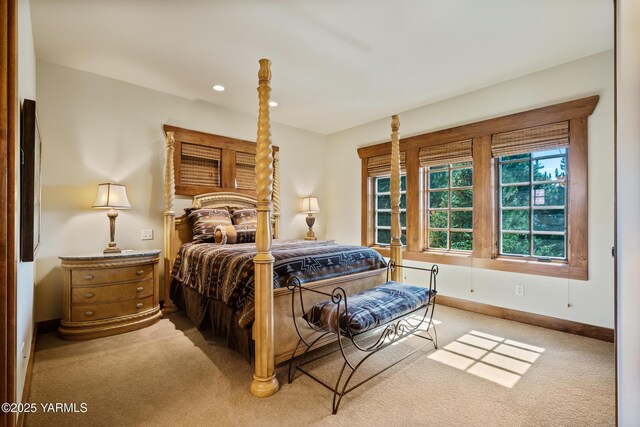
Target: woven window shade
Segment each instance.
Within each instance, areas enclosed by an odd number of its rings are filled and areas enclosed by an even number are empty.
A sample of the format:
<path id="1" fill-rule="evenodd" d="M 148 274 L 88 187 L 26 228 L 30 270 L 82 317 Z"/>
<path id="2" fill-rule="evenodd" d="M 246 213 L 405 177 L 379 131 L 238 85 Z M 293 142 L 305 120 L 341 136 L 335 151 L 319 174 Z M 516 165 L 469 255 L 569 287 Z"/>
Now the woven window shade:
<path id="1" fill-rule="evenodd" d="M 419 158 L 420 166 L 424 167 L 465 162 L 470 162 L 473 160 L 472 153 L 472 139 L 465 140 L 425 147 L 422 147 L 419 151 Z"/>
<path id="2" fill-rule="evenodd" d="M 367 168 L 369 176 L 373 177 L 378 176 L 390 175 L 391 171 L 391 158 L 390 154 L 386 155 L 376 156 L 368 158 L 367 164 Z M 400 159 L 401 173 L 406 173 L 406 152 L 400 152 Z"/>
<path id="3" fill-rule="evenodd" d="M 236 188 L 246 190 L 256 190 L 255 167 L 255 155 L 241 152 L 236 152 Z"/>
<path id="4" fill-rule="evenodd" d="M 221 149 L 199 145 L 186 143 L 182 142 L 181 147 L 180 176 L 180 183 L 184 185 L 202 186 L 209 187 L 220 187 L 220 171 Z"/>
<path id="5" fill-rule="evenodd" d="M 569 147 L 569 125 L 568 121 L 555 123 L 492 135 L 492 156 L 497 157 L 508 156 L 528 153 L 532 152 L 557 148 Z"/>

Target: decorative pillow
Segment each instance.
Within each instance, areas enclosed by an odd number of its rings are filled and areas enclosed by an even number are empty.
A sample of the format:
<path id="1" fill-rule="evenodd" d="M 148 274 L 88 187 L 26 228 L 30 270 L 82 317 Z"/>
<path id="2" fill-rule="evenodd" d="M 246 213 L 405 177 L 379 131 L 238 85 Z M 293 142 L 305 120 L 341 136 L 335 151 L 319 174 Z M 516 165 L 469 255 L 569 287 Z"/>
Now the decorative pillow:
<path id="1" fill-rule="evenodd" d="M 256 228 L 257 224 L 257 209 L 237 209 L 231 213 L 231 218 L 234 225 L 251 225 Z"/>
<path id="2" fill-rule="evenodd" d="M 232 214 L 237 210 L 247 209 L 245 207 L 231 206 L 225 206 L 225 208 L 230 212 L 228 213 Z"/>
<path id="3" fill-rule="evenodd" d="M 228 244 L 251 243 L 255 242 L 256 234 L 256 230 L 255 226 L 242 224 L 244 225 L 220 225 L 215 228 L 215 243 L 222 244 Z"/>
<path id="4" fill-rule="evenodd" d="M 229 212 L 225 209 L 218 209 L 205 208 L 194 210 L 187 215 L 192 226 L 194 243 L 213 242 L 215 239 L 215 228 L 220 225 L 230 225 L 232 224 Z"/>

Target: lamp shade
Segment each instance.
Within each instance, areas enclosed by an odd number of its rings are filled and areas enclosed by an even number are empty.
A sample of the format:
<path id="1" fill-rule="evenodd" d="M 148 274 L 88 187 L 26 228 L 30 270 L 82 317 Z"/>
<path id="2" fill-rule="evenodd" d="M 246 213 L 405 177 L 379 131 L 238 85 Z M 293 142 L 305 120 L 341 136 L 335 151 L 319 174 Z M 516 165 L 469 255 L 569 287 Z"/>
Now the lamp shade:
<path id="1" fill-rule="evenodd" d="M 319 207 L 318 202 L 316 197 L 309 196 L 303 198 L 302 209 L 302 213 L 310 214 L 314 213 L 319 212 Z"/>
<path id="2" fill-rule="evenodd" d="M 127 209 L 131 208 L 127 195 L 125 186 L 120 184 L 110 183 L 98 184 L 98 192 L 94 203 L 92 207 L 95 208 L 122 209 Z"/>

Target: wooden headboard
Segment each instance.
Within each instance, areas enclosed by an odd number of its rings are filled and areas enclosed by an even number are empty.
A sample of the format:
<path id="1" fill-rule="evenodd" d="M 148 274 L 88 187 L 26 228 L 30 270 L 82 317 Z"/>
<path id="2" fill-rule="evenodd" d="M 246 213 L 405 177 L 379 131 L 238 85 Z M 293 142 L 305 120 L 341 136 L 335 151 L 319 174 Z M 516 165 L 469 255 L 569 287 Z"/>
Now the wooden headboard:
<path id="1" fill-rule="evenodd" d="M 164 124 L 163 128 L 167 137 L 173 136 L 173 145 L 172 158 L 173 164 L 174 194 L 182 196 L 190 196 L 205 195 L 210 193 L 231 192 L 256 197 L 256 177 L 255 173 L 256 145 L 255 141 L 248 141 Z M 272 146 L 272 153 L 274 160 L 274 176 L 277 172 L 276 167 L 279 150 L 278 146 Z M 274 188 L 274 205 L 276 202 L 276 188 Z"/>

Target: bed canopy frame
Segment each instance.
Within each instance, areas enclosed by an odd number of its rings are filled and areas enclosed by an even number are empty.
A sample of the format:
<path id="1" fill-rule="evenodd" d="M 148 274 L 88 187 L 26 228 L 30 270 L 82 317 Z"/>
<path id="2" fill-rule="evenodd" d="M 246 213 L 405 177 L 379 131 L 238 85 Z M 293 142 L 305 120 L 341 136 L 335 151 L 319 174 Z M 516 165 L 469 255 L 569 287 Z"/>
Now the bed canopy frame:
<path id="1" fill-rule="evenodd" d="M 255 268 L 255 320 L 253 326 L 253 337 L 255 345 L 255 359 L 253 380 L 250 387 L 251 393 L 257 397 L 267 397 L 276 393 L 280 387 L 275 374 L 274 333 L 274 304 L 272 240 L 272 236 L 279 231 L 279 179 L 278 163 L 274 161 L 274 152 L 271 139 L 269 102 L 270 95 L 271 63 L 268 59 L 261 59 L 258 75 L 258 94 L 259 104 L 255 167 L 256 183 L 256 198 L 245 196 L 239 202 L 248 206 L 255 205 L 258 213 L 256 240 L 257 254 L 254 258 Z M 165 280 L 164 313 L 171 313 L 177 311 L 170 298 L 171 271 L 178 243 L 187 239 L 181 238 L 174 208 L 175 197 L 174 142 L 173 132 L 167 132 L 164 190 L 164 266 Z M 398 264 L 402 264 L 402 253 L 400 215 L 400 177 L 399 118 L 394 114 L 391 125 L 391 177 L 390 188 L 392 205 L 391 220 L 391 258 Z M 216 197 L 234 197 L 238 195 L 222 194 L 218 196 L 211 194 L 194 197 L 194 206 L 201 201 L 215 202 Z M 402 273 L 400 268 L 395 268 L 391 280 L 402 282 Z"/>

